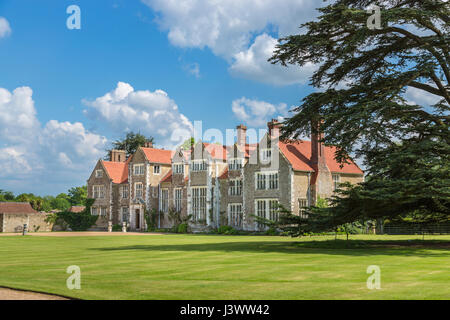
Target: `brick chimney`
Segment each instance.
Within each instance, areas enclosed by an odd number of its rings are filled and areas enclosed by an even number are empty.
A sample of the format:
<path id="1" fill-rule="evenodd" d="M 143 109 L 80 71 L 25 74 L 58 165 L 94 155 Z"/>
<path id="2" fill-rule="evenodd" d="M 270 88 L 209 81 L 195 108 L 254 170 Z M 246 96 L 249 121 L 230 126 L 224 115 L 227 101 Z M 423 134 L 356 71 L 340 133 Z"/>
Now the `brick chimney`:
<path id="1" fill-rule="evenodd" d="M 153 142 L 152 141 L 148 141 L 144 143 L 144 147 L 147 148 L 153 148 Z"/>
<path id="2" fill-rule="evenodd" d="M 236 127 L 237 131 L 237 144 L 240 146 L 245 147 L 246 143 L 246 134 L 247 128 L 245 125 L 241 124 Z"/>
<path id="3" fill-rule="evenodd" d="M 333 190 L 333 185 L 332 176 L 327 164 L 325 153 L 325 147 L 321 141 L 319 141 L 323 139 L 323 134 L 320 130 L 320 125 L 317 123 L 312 123 L 311 142 L 311 166 L 314 170 L 311 179 L 311 186 L 312 204 L 315 204 L 319 196 L 322 198 L 328 198 L 332 196 Z"/>
<path id="4" fill-rule="evenodd" d="M 274 139 L 278 139 L 280 135 L 280 131 L 281 125 L 277 119 L 272 119 L 271 121 L 267 123 L 269 134 L 271 138 L 271 140 Z"/>
<path id="5" fill-rule="evenodd" d="M 115 162 L 125 162 L 126 160 L 126 151 L 124 150 L 118 150 L 114 149 L 110 151 L 110 161 Z"/>

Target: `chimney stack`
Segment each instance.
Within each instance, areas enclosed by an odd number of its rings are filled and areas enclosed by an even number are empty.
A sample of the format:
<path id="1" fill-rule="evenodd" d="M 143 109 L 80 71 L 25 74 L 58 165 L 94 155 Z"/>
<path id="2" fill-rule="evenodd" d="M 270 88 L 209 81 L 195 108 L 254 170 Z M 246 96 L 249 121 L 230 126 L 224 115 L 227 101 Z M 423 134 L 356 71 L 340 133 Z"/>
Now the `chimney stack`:
<path id="1" fill-rule="evenodd" d="M 241 124 L 236 127 L 237 129 L 237 144 L 242 147 L 245 147 L 246 143 L 246 132 L 247 128 L 245 125 Z"/>
<path id="2" fill-rule="evenodd" d="M 324 146 L 322 142 L 319 141 L 323 139 L 323 133 L 320 132 L 320 124 L 316 123 L 312 123 L 311 128 L 311 163 L 314 170 L 318 170 L 324 166 L 326 166 L 326 161 L 324 152 L 325 152 Z"/>
<path id="3" fill-rule="evenodd" d="M 271 138 L 271 140 L 274 139 L 279 139 L 280 135 L 280 131 L 281 125 L 277 119 L 272 119 L 271 121 L 267 123 L 269 134 Z"/>
<path id="4" fill-rule="evenodd" d="M 153 144 L 152 141 L 147 141 L 144 143 L 144 147 L 147 148 L 153 148 Z"/>
<path id="5" fill-rule="evenodd" d="M 118 150 L 114 149 L 110 151 L 110 161 L 113 162 L 125 162 L 126 160 L 126 151 L 124 150 Z"/>
<path id="6" fill-rule="evenodd" d="M 312 204 L 315 204 L 319 196 L 323 198 L 329 198 L 333 194 L 332 183 L 332 175 L 327 165 L 325 154 L 325 147 L 321 141 L 319 141 L 323 139 L 323 134 L 320 128 L 320 122 L 311 122 L 311 166 L 314 170 L 313 174 L 312 174 L 310 183 L 311 185 L 311 198 Z"/>

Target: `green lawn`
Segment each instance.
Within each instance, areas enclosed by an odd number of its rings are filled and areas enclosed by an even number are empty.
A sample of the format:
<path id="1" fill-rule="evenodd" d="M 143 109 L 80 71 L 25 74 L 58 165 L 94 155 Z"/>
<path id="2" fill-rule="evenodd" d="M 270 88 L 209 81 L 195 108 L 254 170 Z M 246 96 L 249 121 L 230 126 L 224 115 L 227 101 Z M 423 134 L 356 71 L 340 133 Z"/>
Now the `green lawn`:
<path id="1" fill-rule="evenodd" d="M 450 236 L 426 236 L 427 241 L 423 243 L 420 236 L 353 236 L 348 244 L 344 239 L 335 241 L 333 237 L 308 237 L 301 239 L 282 237 L 193 235 L 169 235 L 137 236 L 122 236 L 44 237 L 28 236 L 0 237 L 0 286 L 40 291 L 87 299 L 450 299 Z M 81 269 L 82 279 L 82 290 L 67 290 L 66 285 L 66 267 L 77 264 Z M 378 265 L 381 269 L 381 290 L 369 290 L 366 286 L 368 265 Z"/>

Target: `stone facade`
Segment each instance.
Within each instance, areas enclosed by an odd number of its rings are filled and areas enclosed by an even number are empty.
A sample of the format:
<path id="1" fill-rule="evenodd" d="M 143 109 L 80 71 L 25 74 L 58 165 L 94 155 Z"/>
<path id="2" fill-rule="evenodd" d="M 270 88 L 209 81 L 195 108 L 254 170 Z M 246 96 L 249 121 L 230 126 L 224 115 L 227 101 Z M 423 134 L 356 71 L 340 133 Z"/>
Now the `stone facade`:
<path id="1" fill-rule="evenodd" d="M 246 142 L 246 127 L 242 125 L 237 127 L 237 142 L 231 146 L 204 143 L 199 141 L 189 150 L 178 149 L 173 152 L 150 148 L 139 148 L 135 154 L 119 163 L 117 153 L 112 158 L 118 161 L 108 162 L 99 161 L 88 181 L 88 196 L 92 197 L 94 192 L 93 185 L 104 185 L 105 197 L 96 199 L 95 206 L 107 208 L 97 226 L 106 229 L 109 219 L 115 224 L 126 220 L 131 230 L 146 230 L 144 211 L 154 209 L 159 213 L 157 225 L 161 228 L 172 227 L 172 222 L 169 218 L 169 211 L 178 211 L 184 217 L 191 216 L 190 224 L 192 231 L 218 227 L 222 225 L 230 225 L 235 228 L 253 231 L 263 230 L 264 226 L 258 225 L 255 215 L 269 219 L 277 219 L 276 207 L 280 204 L 295 214 L 302 214 L 302 208 L 313 205 L 319 197 L 327 199 L 331 197 L 339 183 L 348 182 L 355 184 L 363 181 L 364 175 L 355 163 L 351 163 L 340 166 L 334 159 L 334 148 L 321 145 L 319 136 L 312 135 L 312 141 L 279 141 L 279 130 L 280 126 L 275 119 L 268 123 L 268 132 L 257 144 L 251 145 Z M 100 177 L 96 175 L 96 170 L 104 170 L 106 174 Z M 128 188 L 127 197 L 123 197 L 122 188 Z M 121 215 L 125 207 L 128 216 Z"/>

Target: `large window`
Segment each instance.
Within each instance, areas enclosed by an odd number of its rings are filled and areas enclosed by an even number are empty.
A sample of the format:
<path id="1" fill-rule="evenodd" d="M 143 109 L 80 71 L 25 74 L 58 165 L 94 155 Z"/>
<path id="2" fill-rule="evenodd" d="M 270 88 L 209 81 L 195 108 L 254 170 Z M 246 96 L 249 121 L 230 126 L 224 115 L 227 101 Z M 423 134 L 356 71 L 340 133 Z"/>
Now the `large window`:
<path id="1" fill-rule="evenodd" d="M 177 212 L 181 212 L 182 208 L 183 188 L 176 188 L 174 191 L 174 205 L 175 209 Z"/>
<path id="2" fill-rule="evenodd" d="M 242 226 L 242 204 L 238 203 L 232 203 L 234 204 L 229 204 L 228 208 L 229 216 L 229 225 L 237 228 L 241 228 Z"/>
<path id="3" fill-rule="evenodd" d="M 107 212 L 107 211 L 106 207 L 100 207 L 100 216 L 106 216 Z"/>
<path id="4" fill-rule="evenodd" d="M 145 173 L 145 165 L 143 164 L 137 164 L 133 166 L 134 171 L 134 175 L 144 175 Z"/>
<path id="5" fill-rule="evenodd" d="M 242 169 L 243 165 L 243 159 L 241 158 L 233 158 L 228 161 L 228 166 L 229 170 L 238 170 Z"/>
<path id="6" fill-rule="evenodd" d="M 135 183 L 135 198 L 142 198 L 143 196 L 143 184 L 139 182 L 137 183 Z"/>
<path id="7" fill-rule="evenodd" d="M 233 179 L 229 181 L 229 195 L 235 196 L 240 195 L 242 195 L 242 180 L 240 179 Z"/>
<path id="8" fill-rule="evenodd" d="M 334 189 L 332 190 L 336 191 L 339 187 L 340 181 L 340 175 L 338 174 L 333 174 L 333 187 Z"/>
<path id="9" fill-rule="evenodd" d="M 129 220 L 129 208 L 127 207 L 122 207 L 122 222 L 128 222 Z"/>
<path id="10" fill-rule="evenodd" d="M 191 170 L 195 172 L 199 171 L 203 171 L 207 170 L 207 165 L 206 161 L 202 160 L 194 160 L 196 161 L 192 161 L 191 168 Z"/>
<path id="11" fill-rule="evenodd" d="M 192 189 L 192 212 L 194 220 L 195 221 L 206 220 L 206 195 L 207 191 L 206 187 L 195 187 L 193 188 Z"/>
<path id="12" fill-rule="evenodd" d="M 257 173 L 256 174 L 256 189 L 259 190 L 265 190 L 267 189 L 274 190 L 278 189 L 279 182 L 278 181 L 278 172 L 259 172 Z"/>
<path id="13" fill-rule="evenodd" d="M 94 199 L 105 198 L 105 186 L 103 185 L 94 185 L 93 188 L 93 197 Z"/>
<path id="14" fill-rule="evenodd" d="M 305 213 L 305 208 L 309 207 L 308 206 L 308 200 L 303 198 L 299 198 L 301 199 L 298 199 L 299 207 L 299 216 L 303 218 L 307 218 L 307 215 Z"/>
<path id="15" fill-rule="evenodd" d="M 129 192 L 128 185 L 124 185 L 120 186 L 120 195 L 122 199 L 127 199 L 129 196 Z"/>
<path id="16" fill-rule="evenodd" d="M 96 215 L 94 216 L 98 215 L 98 208 L 96 207 L 91 207 L 91 215 Z"/>
<path id="17" fill-rule="evenodd" d="M 184 165 L 182 164 L 173 164 L 173 170 L 174 174 L 183 174 L 184 172 Z"/>
<path id="18" fill-rule="evenodd" d="M 169 212 L 168 211 L 169 201 L 169 190 L 167 189 L 162 189 L 161 192 L 161 211 L 165 213 Z"/>
<path id="19" fill-rule="evenodd" d="M 278 221 L 278 213 L 279 209 L 278 204 L 278 200 L 274 199 L 259 199 L 261 200 L 256 200 L 256 212 L 258 217 L 260 218 L 269 220 L 274 221 Z M 259 229 L 263 229 L 265 225 L 261 223 L 257 221 L 257 228 Z"/>
<path id="20" fill-rule="evenodd" d="M 262 149 L 261 148 L 260 155 L 261 162 L 266 163 L 270 162 L 271 160 L 272 154 L 272 150 L 270 149 Z"/>

